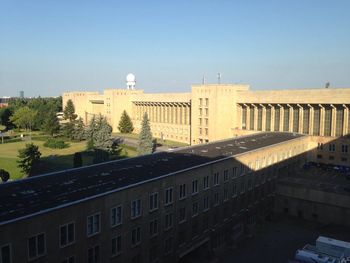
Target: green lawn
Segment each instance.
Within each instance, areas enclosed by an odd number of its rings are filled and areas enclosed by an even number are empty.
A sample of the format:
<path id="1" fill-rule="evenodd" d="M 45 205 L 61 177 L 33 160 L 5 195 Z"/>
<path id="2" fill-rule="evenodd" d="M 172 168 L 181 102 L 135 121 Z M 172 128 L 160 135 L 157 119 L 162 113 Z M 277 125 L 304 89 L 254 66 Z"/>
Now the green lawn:
<path id="1" fill-rule="evenodd" d="M 92 164 L 93 156 L 92 152 L 85 152 L 86 146 L 86 141 L 78 142 L 69 142 L 70 147 L 63 149 L 53 149 L 47 148 L 43 146 L 44 141 L 40 141 L 32 140 L 34 144 L 39 146 L 39 151 L 42 153 L 41 158 L 41 173 L 45 173 L 50 172 L 67 169 L 73 167 L 73 156 L 75 152 L 83 152 L 82 156 L 83 158 L 83 165 L 87 165 Z M 17 166 L 17 160 L 18 150 L 24 148 L 26 143 L 30 142 L 14 142 L 12 143 L 0 144 L 0 168 L 7 170 L 10 174 L 10 179 L 14 180 L 22 178 L 22 174 L 20 170 Z M 136 149 L 123 145 L 122 146 L 121 156 L 126 157 L 132 157 L 137 155 Z"/>

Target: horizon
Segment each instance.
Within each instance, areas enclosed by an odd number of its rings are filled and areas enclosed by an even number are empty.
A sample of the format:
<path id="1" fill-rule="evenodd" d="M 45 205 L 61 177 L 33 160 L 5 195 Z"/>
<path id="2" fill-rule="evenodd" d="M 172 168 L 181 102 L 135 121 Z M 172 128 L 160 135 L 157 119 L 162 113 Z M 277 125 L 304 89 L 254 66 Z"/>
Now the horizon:
<path id="1" fill-rule="evenodd" d="M 347 13 L 350 8 L 350 2 L 345 0 L 329 1 L 295 1 L 291 2 L 269 1 L 221 1 L 220 4 L 209 1 L 199 1 L 168 3 L 157 1 L 143 2 L 139 1 L 125 2 L 106 1 L 102 4 L 94 1 L 75 1 L 48 2 L 40 0 L 33 2 L 3 0 L 0 4 L 0 34 L 6 37 L 0 43 L 0 88 L 0 97 L 7 96 L 16 97 L 22 89 L 26 97 L 40 97 L 59 96 L 68 91 L 95 91 L 100 93 L 109 87 L 125 88 L 125 77 L 130 71 L 136 75 L 136 89 L 143 89 L 146 93 L 189 92 L 191 84 L 200 83 L 204 75 L 208 84 L 217 82 L 217 74 L 221 73 L 223 83 L 249 84 L 252 90 L 269 90 L 323 88 L 328 81 L 331 87 L 350 87 L 350 53 L 347 49 L 350 45 L 350 18 Z"/>

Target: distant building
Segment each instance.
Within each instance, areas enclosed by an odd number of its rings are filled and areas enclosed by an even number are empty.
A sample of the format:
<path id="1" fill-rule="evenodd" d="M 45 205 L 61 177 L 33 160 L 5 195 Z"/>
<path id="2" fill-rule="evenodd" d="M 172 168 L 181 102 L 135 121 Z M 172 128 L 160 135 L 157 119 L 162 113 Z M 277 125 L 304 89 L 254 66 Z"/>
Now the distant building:
<path id="1" fill-rule="evenodd" d="M 24 91 L 20 91 L 19 97 L 22 98 L 24 98 Z"/>

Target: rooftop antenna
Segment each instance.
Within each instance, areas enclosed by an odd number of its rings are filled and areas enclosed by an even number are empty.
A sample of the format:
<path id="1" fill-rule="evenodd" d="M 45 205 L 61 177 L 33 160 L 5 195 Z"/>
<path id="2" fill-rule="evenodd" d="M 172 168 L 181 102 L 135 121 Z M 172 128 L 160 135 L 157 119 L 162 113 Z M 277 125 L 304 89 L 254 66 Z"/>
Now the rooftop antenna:
<path id="1" fill-rule="evenodd" d="M 206 81 L 206 79 L 204 75 L 203 74 L 202 81 L 202 85 L 205 85 Z"/>
<path id="2" fill-rule="evenodd" d="M 330 86 L 330 82 L 328 82 L 325 84 L 325 88 L 328 89 Z"/>
<path id="3" fill-rule="evenodd" d="M 218 73 L 218 84 L 221 84 L 221 73 Z"/>

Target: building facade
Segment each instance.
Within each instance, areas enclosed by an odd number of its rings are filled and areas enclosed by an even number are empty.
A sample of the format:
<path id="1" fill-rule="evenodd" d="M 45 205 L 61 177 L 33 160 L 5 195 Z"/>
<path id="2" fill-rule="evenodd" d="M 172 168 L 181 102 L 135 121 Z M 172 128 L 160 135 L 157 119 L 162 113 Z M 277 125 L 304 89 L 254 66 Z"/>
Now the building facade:
<path id="1" fill-rule="evenodd" d="M 0 196 L 3 201 L 0 205 L 0 257 L 2 263 L 29 262 L 56 262 L 63 263 L 86 262 L 90 263 L 107 262 L 186 262 L 186 258 L 200 248 L 202 257 L 210 257 L 211 253 L 224 242 L 233 244 L 243 236 L 252 232 L 256 222 L 262 221 L 272 212 L 274 192 L 277 178 L 292 174 L 305 163 L 306 153 L 310 149 L 309 137 L 287 133 L 261 133 L 182 149 L 171 152 L 165 152 L 58 172 L 0 185 Z"/>

